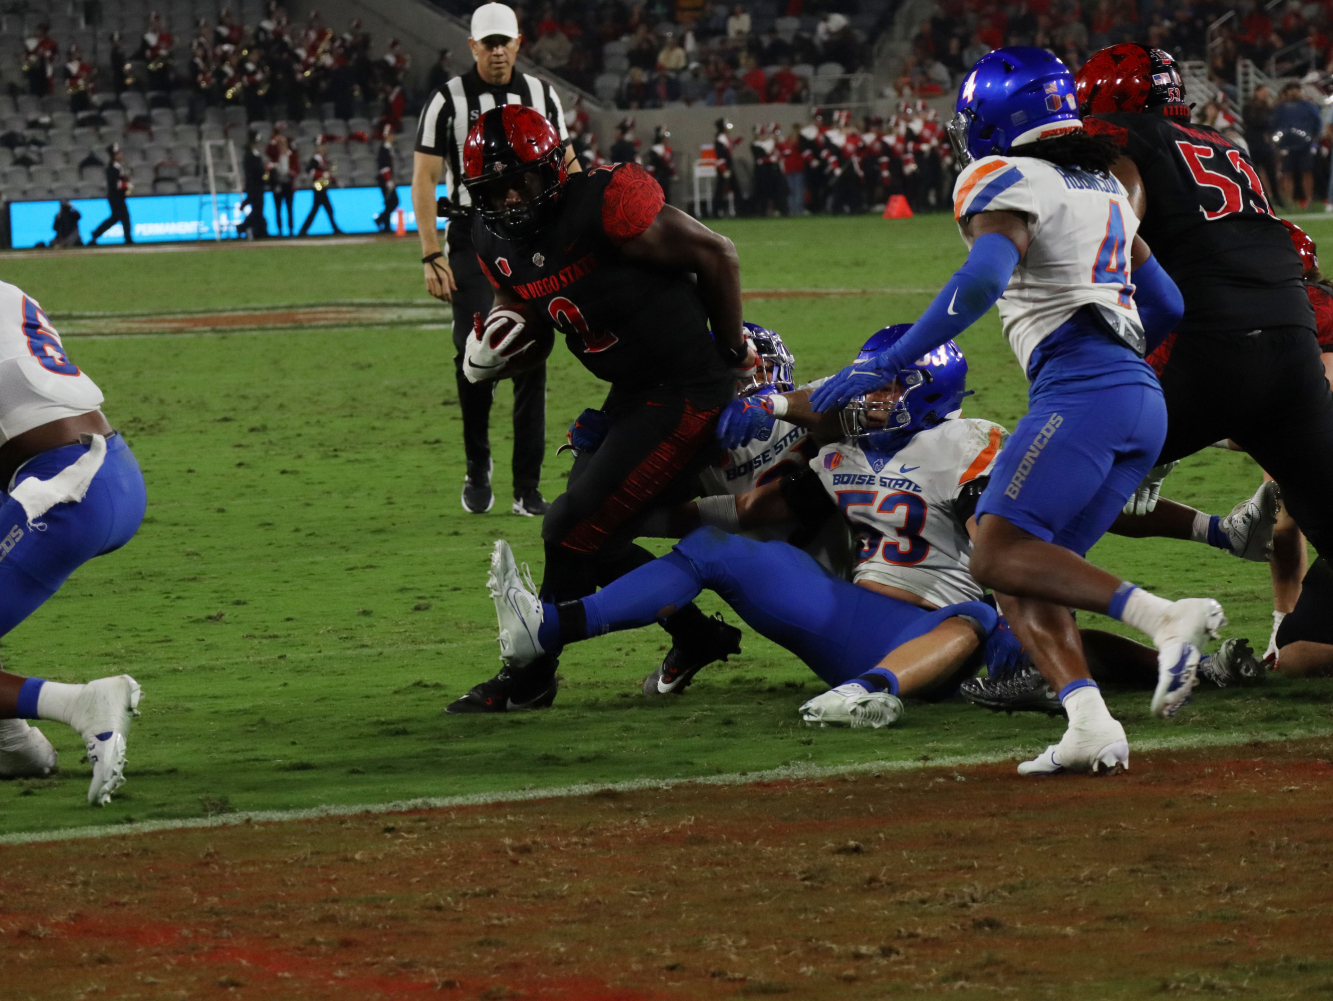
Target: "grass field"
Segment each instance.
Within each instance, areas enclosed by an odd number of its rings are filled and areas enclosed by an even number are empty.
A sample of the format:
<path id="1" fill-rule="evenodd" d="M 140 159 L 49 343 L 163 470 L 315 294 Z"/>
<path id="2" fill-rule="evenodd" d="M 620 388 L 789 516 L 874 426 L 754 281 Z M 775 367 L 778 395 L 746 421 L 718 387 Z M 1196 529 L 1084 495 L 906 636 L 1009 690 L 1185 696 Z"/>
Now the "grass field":
<path id="1" fill-rule="evenodd" d="M 54 723 L 43 727 L 63 754 L 58 778 L 0 784 L 0 835 L 259 810 L 359 804 L 563 785 L 951 755 L 1027 755 L 1059 737 L 1063 721 L 990 715 L 963 704 L 912 705 L 898 728 L 873 734 L 802 729 L 794 710 L 819 684 L 792 656 L 749 633 L 742 657 L 703 674 L 685 698 L 650 702 L 637 688 L 665 646 L 660 629 L 617 635 L 573 648 L 561 662 L 566 684 L 551 711 L 482 718 L 443 716 L 442 707 L 498 667 L 493 614 L 484 586 L 490 542 L 506 537 L 520 558 L 540 563 L 539 523 L 507 515 L 509 393 L 499 392 L 493 424 L 499 503 L 489 517 L 467 516 L 457 501 L 463 470 L 449 337 L 443 308 L 437 322 L 327 329 L 67 338 L 69 354 L 103 386 L 107 415 L 135 448 L 149 485 L 149 518 L 129 547 L 81 568 L 55 599 L 0 643 L 6 669 L 61 681 L 130 671 L 144 686 L 143 714 L 130 737 L 129 784 L 105 811 L 89 811 L 77 737 Z M 799 375 L 813 377 L 836 369 L 878 326 L 914 318 L 962 257 L 961 246 L 948 218 L 894 223 L 858 218 L 734 222 L 724 227 L 741 252 L 748 318 L 777 328 L 797 353 Z M 389 240 L 358 245 L 240 248 L 185 253 L 4 256 L 0 276 L 37 296 L 60 327 L 62 314 L 197 311 L 355 300 L 423 301 L 415 243 Z M 1276 680 L 1258 691 L 1204 691 L 1173 724 L 1149 718 L 1146 694 L 1118 693 L 1109 700 L 1134 740 L 1226 741 L 1330 732 L 1333 684 Z M 1247 635 L 1262 649 L 1269 632 L 1267 569 L 1195 544 L 1106 539 L 1092 559 L 1164 595 L 1210 594 L 1222 601 L 1232 621 L 1225 635 Z M 1024 412 L 1025 385 L 992 315 L 962 338 L 976 392 L 964 412 L 1011 425 Z M 1255 488 L 1259 473 L 1246 456 L 1209 450 L 1181 464 L 1164 493 L 1221 513 Z M 602 398 L 602 388 L 559 348 L 552 362 L 545 490 L 553 497 L 570 464 L 553 453 L 570 418 Z M 869 290 L 859 295 L 764 297 L 762 290 Z M 1333 230 L 1318 219 L 1308 225 L 1317 240 Z"/>

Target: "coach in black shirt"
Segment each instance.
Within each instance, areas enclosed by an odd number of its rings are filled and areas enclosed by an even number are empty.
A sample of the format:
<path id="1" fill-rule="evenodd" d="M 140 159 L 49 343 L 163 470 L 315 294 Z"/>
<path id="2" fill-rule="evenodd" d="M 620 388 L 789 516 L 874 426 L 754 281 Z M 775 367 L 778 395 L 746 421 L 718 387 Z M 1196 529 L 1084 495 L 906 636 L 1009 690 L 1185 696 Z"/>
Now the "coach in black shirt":
<path id="1" fill-rule="evenodd" d="M 425 284 L 430 295 L 453 304 L 456 382 L 462 413 L 467 472 L 462 495 L 464 510 L 485 514 L 494 505 L 488 426 L 495 383 L 471 384 L 462 373 L 463 350 L 476 313 L 487 314 L 494 304 L 493 290 L 479 268 L 472 242 L 470 220 L 457 220 L 447 228 L 448 256 L 441 250 L 437 228 L 429 222 L 436 218 L 436 187 L 443 174 L 449 186 L 449 199 L 457 211 L 466 213 L 472 201 L 462 183 L 461 153 L 468 131 L 482 113 L 506 102 L 531 106 L 549 119 L 562 139 L 568 138 L 562 110 L 556 91 L 537 77 L 513 72 L 521 41 L 515 11 L 499 2 L 479 6 L 472 16 L 469 44 L 476 66 L 432 93 L 421 115 L 416 136 L 412 192 L 422 249 Z M 528 516 L 543 515 L 550 505 L 540 495 L 539 484 L 545 444 L 545 371 L 546 366 L 514 379 L 513 513 Z M 571 149 L 565 149 L 570 171 L 579 170 Z"/>

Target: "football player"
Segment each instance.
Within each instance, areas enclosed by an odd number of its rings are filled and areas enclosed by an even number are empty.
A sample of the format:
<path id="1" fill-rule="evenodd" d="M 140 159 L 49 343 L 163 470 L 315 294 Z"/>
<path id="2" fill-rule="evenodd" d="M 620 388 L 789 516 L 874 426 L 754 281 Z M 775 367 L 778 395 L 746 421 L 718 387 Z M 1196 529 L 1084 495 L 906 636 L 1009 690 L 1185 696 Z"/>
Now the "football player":
<path id="1" fill-rule="evenodd" d="M 540 595 L 548 602 L 575 601 L 654 557 L 633 542 L 652 509 L 684 502 L 694 495 L 699 474 L 717 458 L 716 420 L 734 393 L 733 380 L 753 376 L 757 357 L 743 337 L 738 259 L 731 242 L 664 202 L 661 189 L 639 164 L 627 162 L 568 176 L 561 141 L 548 121 L 531 108 L 506 104 L 482 114 L 468 136 L 462 156 L 466 180 L 475 207 L 473 236 L 480 265 L 496 289 L 496 309 L 509 316 L 525 315 L 553 323 L 584 367 L 612 386 L 603 408 L 610 424 L 597 451 L 577 456 L 565 493 L 554 502 L 543 523 L 545 567 Z M 448 707 L 451 712 L 490 712 L 549 706 L 557 691 L 555 653 L 519 666 L 509 666 Z M 683 604 L 664 624 L 678 644 L 689 646 L 705 663 L 734 649 L 734 629 L 704 616 L 695 606 Z"/>
<path id="2" fill-rule="evenodd" d="M 15 286 L 0 281 L 0 480 L 5 492 L 0 519 L 0 633 L 7 634 L 45 602 L 82 563 L 122 547 L 136 533 L 145 513 L 146 497 L 142 476 L 132 451 L 99 410 L 104 398 L 96 384 L 67 357 L 59 336 L 38 303 Z M 98 679 L 83 685 L 62 684 L 0 671 L 0 777 L 44 776 L 57 766 L 57 753 L 43 734 L 26 722 L 31 718 L 64 722 L 82 735 L 93 773 L 87 801 L 103 806 L 123 783 L 128 725 L 140 698 L 140 686 L 128 675 Z"/>
<path id="3" fill-rule="evenodd" d="M 802 719 L 812 724 L 878 727 L 894 723 L 902 714 L 901 695 L 951 692 L 983 646 L 992 663 L 1014 655 L 1017 647 L 967 570 L 972 509 L 984 488 L 1004 438 L 1004 430 L 991 422 L 960 418 L 967 363 L 951 341 L 932 356 L 902 370 L 900 381 L 856 399 L 835 419 L 846 436 L 821 450 L 813 465 L 759 488 L 738 518 L 741 529 L 792 519 L 815 524 L 839 510 L 861 538 L 854 584 L 831 575 L 804 552 L 782 541 L 761 542 L 706 526 L 692 531 L 667 555 L 628 574 L 592 596 L 565 602 L 542 601 L 523 580 L 505 542 L 496 542 L 490 584 L 499 620 L 502 658 L 518 666 L 558 652 L 567 643 L 651 623 L 708 588 L 718 593 L 754 629 L 797 655 L 832 688 L 801 707 Z M 868 341 L 863 354 L 873 357 L 908 333 L 906 324 L 883 329 Z"/>
<path id="4" fill-rule="evenodd" d="M 1321 363 L 1315 316 L 1298 252 L 1267 200 L 1249 155 L 1213 128 L 1191 122 L 1182 82 L 1169 53 L 1136 44 L 1121 44 L 1096 52 L 1078 72 L 1078 97 L 1090 132 L 1109 138 L 1123 155 L 1111 168 L 1118 178 L 1141 182 L 1146 205 L 1140 232 L 1161 254 L 1161 265 L 1179 287 L 1184 303 L 1183 317 L 1152 359 L 1161 380 L 1170 425 L 1158 461 L 1176 460 L 1221 439 L 1231 439 L 1280 484 L 1283 504 L 1322 557 L 1333 558 L 1333 397 Z M 1243 395 L 1243 407 L 1232 402 Z"/>
<path id="5" fill-rule="evenodd" d="M 884 386 L 915 359 L 930 355 L 998 303 L 1003 331 L 1031 383 L 1028 407 L 977 506 L 978 533 L 971 568 L 976 580 L 999 593 L 1009 622 L 1065 705 L 1070 725 L 1061 742 L 1020 767 L 1022 774 L 1115 771 L 1129 764 L 1124 727 L 1110 715 L 1087 667 L 1069 606 L 1109 614 L 1149 634 L 1159 652 L 1159 681 L 1152 700 L 1154 714 L 1170 717 L 1183 704 L 1195 682 L 1202 645 L 1225 621 L 1219 604 L 1207 598 L 1169 602 L 1095 567 L 1082 557 L 1109 527 L 1155 462 L 1167 429 L 1161 390 L 1143 354 L 1173 328 L 1180 314 L 1179 293 L 1137 233 L 1142 194 L 1132 176 L 1128 186 L 1109 173 L 1120 152 L 1112 142 L 1082 130 L 1071 73 L 1050 52 L 1030 46 L 998 49 L 979 60 L 963 81 L 949 133 L 963 170 L 955 184 L 954 209 L 969 257 L 907 334 L 872 360 L 851 365 L 816 391 L 809 401 L 818 412 L 836 409 L 852 397 Z"/>

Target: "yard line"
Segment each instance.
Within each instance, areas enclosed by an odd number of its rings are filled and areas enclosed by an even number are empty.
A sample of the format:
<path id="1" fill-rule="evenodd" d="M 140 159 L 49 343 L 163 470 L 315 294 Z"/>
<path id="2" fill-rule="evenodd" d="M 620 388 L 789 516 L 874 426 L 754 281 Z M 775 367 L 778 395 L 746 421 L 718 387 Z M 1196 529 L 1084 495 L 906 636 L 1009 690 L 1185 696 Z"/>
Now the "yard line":
<path id="1" fill-rule="evenodd" d="M 908 760 L 877 761 L 831 766 L 790 765 L 762 771 L 669 779 L 641 779 L 609 783 L 586 783 L 548 788 L 515 790 L 358 805 L 334 805 L 292 810 L 248 811 L 210 817 L 173 819 L 39 832 L 20 832 L 0 836 L 0 844 L 27 844 L 93 838 L 106 838 L 165 831 L 202 829 L 367 814 L 386 814 L 582 796 L 602 791 L 631 792 L 693 786 L 754 784 L 765 782 L 818 779 L 845 775 L 933 768 L 953 768 L 1021 760 L 1035 750 L 1030 745 L 991 753 Z M 1333 726 L 1291 730 L 1277 735 L 1236 732 L 1134 739 L 1135 752 L 1248 745 L 1333 735 Z M 1094 781 L 1082 775 L 1059 778 L 1033 778 L 1033 782 L 1068 781 Z"/>

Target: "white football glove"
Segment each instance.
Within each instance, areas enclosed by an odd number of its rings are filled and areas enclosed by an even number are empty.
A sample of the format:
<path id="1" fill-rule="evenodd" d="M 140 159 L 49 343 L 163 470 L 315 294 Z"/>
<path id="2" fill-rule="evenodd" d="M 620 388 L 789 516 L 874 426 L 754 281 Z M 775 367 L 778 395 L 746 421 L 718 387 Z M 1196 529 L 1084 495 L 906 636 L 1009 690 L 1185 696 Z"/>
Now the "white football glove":
<path id="1" fill-rule="evenodd" d="M 478 383 L 503 378 L 506 370 L 532 343 L 530 339 L 525 343 L 522 336 L 528 324 L 526 318 L 518 311 L 503 307 L 496 307 L 483 319 L 477 313 L 473 333 L 466 341 L 463 370 L 470 383 Z"/>
<path id="2" fill-rule="evenodd" d="M 1178 464 L 1177 460 L 1153 467 L 1123 507 L 1123 513 L 1129 515 L 1142 515 L 1152 512 L 1157 505 L 1163 480 Z"/>

